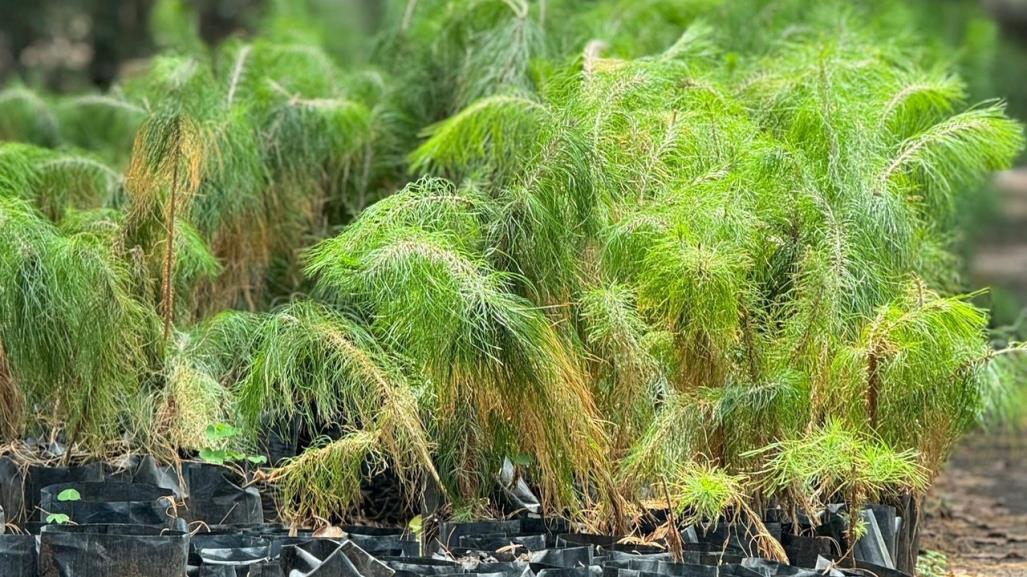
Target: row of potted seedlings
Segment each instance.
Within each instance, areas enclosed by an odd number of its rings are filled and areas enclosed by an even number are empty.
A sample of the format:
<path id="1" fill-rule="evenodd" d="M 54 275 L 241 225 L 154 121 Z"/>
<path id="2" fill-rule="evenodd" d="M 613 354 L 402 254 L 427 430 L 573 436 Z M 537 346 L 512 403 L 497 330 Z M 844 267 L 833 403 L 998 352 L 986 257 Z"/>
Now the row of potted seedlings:
<path id="1" fill-rule="evenodd" d="M 885 505 L 871 505 L 861 511 L 865 529 L 842 568 L 837 561 L 849 549 L 846 540 L 849 515 L 843 505 L 827 507 L 816 519 L 771 508 L 764 516 L 765 527 L 783 547 L 791 566 L 759 557 L 755 533 L 745 525 L 724 520 L 707 527 L 682 527 L 677 539 L 646 542 L 614 536 L 577 533 L 569 522 L 522 511 L 509 519 L 459 523 L 446 521 L 398 527 L 353 526 L 318 532 L 281 526 L 263 504 L 261 492 L 236 469 L 198 462 L 183 462 L 180 470 L 158 465 L 151 457 L 133 458 L 116 466 L 98 462 L 69 467 L 23 464 L 7 456 L 0 459 L 0 506 L 6 517 L 6 532 L 0 534 L 0 577 L 135 577 L 229 576 L 408 577 L 457 575 L 491 577 L 683 577 L 726 576 L 755 577 L 833 575 L 903 575 L 895 567 L 913 563 L 915 516 Z"/>

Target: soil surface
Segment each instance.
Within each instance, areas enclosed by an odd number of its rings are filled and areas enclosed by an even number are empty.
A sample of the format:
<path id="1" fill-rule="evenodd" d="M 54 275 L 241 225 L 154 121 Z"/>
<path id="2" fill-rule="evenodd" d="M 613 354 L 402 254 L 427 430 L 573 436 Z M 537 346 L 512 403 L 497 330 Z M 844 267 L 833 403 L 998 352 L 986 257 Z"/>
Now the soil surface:
<path id="1" fill-rule="evenodd" d="M 1027 576 L 1027 435 L 1020 433 L 975 434 L 958 450 L 934 486 L 924 508 L 922 549 L 940 551 L 947 555 L 952 575 L 959 577 L 980 576 L 1013 577 Z"/>
<path id="2" fill-rule="evenodd" d="M 968 576 L 1027 577 L 1027 429 L 1016 432 L 979 433 L 968 438 L 956 452 L 932 490 L 924 509 L 922 549 L 940 551 L 947 555 L 952 576 Z M 1022 304 L 1027 302 L 1027 169 L 1023 168 L 1001 174 L 996 180 L 997 188 L 1001 191 L 1000 208 L 989 231 L 977 246 L 971 265 L 975 285 L 998 287 L 1010 292 Z"/>

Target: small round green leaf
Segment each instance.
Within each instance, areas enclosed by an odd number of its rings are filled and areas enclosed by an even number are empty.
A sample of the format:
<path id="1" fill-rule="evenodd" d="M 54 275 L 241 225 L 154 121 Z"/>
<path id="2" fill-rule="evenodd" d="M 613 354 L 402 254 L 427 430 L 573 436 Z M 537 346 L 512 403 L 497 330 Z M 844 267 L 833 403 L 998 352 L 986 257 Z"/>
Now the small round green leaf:
<path id="1" fill-rule="evenodd" d="M 214 464 L 223 465 L 226 459 L 226 454 L 224 450 L 218 450 L 205 448 L 200 450 L 199 456 L 203 461 Z"/>
<path id="2" fill-rule="evenodd" d="M 57 496 L 57 500 L 63 502 L 70 502 L 79 501 L 81 498 L 80 492 L 75 489 L 69 488 L 61 491 Z"/>

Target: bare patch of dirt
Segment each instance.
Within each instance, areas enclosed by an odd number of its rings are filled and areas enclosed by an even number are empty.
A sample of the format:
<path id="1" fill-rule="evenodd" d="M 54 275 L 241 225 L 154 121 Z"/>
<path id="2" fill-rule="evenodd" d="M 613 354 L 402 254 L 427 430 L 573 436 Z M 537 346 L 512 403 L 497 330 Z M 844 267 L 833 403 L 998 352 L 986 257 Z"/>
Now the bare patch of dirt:
<path id="1" fill-rule="evenodd" d="M 926 502 L 924 512 L 922 548 L 940 551 L 947 555 L 953 575 L 958 577 L 995 576 L 1000 577 L 1027 576 L 1027 437 L 1013 433 L 997 433 L 989 435 L 975 435 L 960 448 L 937 481 Z"/>

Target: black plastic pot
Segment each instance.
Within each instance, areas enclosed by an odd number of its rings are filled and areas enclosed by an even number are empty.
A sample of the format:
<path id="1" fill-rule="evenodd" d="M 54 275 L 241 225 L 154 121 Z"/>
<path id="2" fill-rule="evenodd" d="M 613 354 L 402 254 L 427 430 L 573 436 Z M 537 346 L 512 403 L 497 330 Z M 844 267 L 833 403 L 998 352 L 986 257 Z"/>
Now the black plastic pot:
<path id="1" fill-rule="evenodd" d="M 16 463 L 8 457 L 0 455 L 0 510 L 4 510 L 5 522 L 14 521 L 22 509 L 23 501 L 23 478 Z"/>
<path id="2" fill-rule="evenodd" d="M 285 577 L 280 564 L 278 561 L 259 561 L 251 564 L 243 565 L 205 565 L 191 569 L 188 573 L 189 577 Z"/>
<path id="3" fill-rule="evenodd" d="M 152 456 L 146 455 L 134 462 L 129 470 L 131 482 L 147 484 L 171 491 L 176 498 L 183 498 L 186 492 L 183 486 L 183 480 L 174 466 L 158 465 Z"/>
<path id="4" fill-rule="evenodd" d="M 556 546 L 556 537 L 561 534 L 565 534 L 571 531 L 570 523 L 564 519 L 543 517 L 526 514 L 520 518 L 522 534 L 541 534 L 545 535 L 547 546 L 551 547 Z"/>
<path id="5" fill-rule="evenodd" d="M 897 511 L 892 505 L 872 504 L 867 507 L 872 513 L 876 519 L 879 528 L 889 554 L 894 562 L 896 558 L 897 548 Z"/>
<path id="6" fill-rule="evenodd" d="M 531 563 L 544 565 L 556 568 L 570 568 L 587 566 L 593 564 L 594 550 L 592 546 L 581 546 L 574 547 L 551 549 L 533 552 L 529 556 Z"/>
<path id="7" fill-rule="evenodd" d="M 209 575 L 247 575 L 253 566 L 269 564 L 272 560 L 268 556 L 269 548 L 265 546 L 262 550 L 250 548 L 228 549 L 205 549 L 200 551 L 201 559 L 199 566 L 200 570 L 199 575 Z"/>
<path id="8" fill-rule="evenodd" d="M 48 486 L 42 489 L 39 519 L 44 521 L 48 513 L 65 513 L 75 524 L 117 524 L 162 526 L 170 528 L 176 518 L 172 514 L 174 508 L 172 491 L 145 484 L 108 481 L 103 482 L 67 483 Z M 79 499 L 60 501 L 59 496 L 65 490 L 78 491 Z"/>
<path id="9" fill-rule="evenodd" d="M 857 561 L 855 570 L 848 570 L 849 572 L 868 577 L 912 577 L 912 574 L 902 571 L 881 566 L 867 562 Z"/>
<path id="10" fill-rule="evenodd" d="M 40 503 L 42 488 L 55 484 L 75 482 L 93 482 L 104 481 L 103 468 L 99 462 L 90 463 L 85 465 L 68 467 L 56 467 L 33 465 L 23 468 L 8 457 L 0 457 L 0 504 L 5 510 L 9 522 L 20 523 L 36 517 L 35 512 Z"/>
<path id="11" fill-rule="evenodd" d="M 449 560 L 424 557 L 392 557 L 381 559 L 388 567 L 394 571 L 397 576 L 404 575 L 448 575 L 462 573 L 463 569 L 458 563 Z"/>
<path id="12" fill-rule="evenodd" d="M 475 569 L 475 573 L 493 575 L 500 577 L 534 577 L 534 573 L 529 566 L 522 563 L 480 563 Z"/>
<path id="13" fill-rule="evenodd" d="M 263 537 L 240 534 L 223 534 L 196 534 L 191 537 L 189 549 L 189 564 L 195 566 L 208 565 L 247 565 L 271 558 L 271 541 Z"/>
<path id="14" fill-rule="evenodd" d="M 825 569 L 825 570 L 795 567 L 791 565 L 785 565 L 769 560 L 757 558 L 749 558 L 742 561 L 742 566 L 762 574 L 765 577 L 844 577 L 843 573 L 835 569 Z"/>
<path id="15" fill-rule="evenodd" d="M 28 535 L 5 534 L 0 536 L 0 577 L 36 577 L 37 571 L 36 540 L 34 536 Z"/>
<path id="16" fill-rule="evenodd" d="M 40 536 L 39 563 L 39 577 L 181 577 L 186 574 L 189 537 L 187 533 L 164 530 L 150 526 L 126 525 L 48 525 L 42 529 Z"/>
<path id="17" fill-rule="evenodd" d="M 302 544 L 283 547 L 280 560 L 283 573 L 292 577 L 392 577 L 394 571 L 383 564 L 368 559 L 364 551 L 357 551 L 356 546 L 351 543 L 347 547 L 342 543 L 321 539 Z"/>
<path id="18" fill-rule="evenodd" d="M 664 551 L 661 548 L 630 543 L 621 543 L 624 537 L 616 536 L 578 533 L 558 534 L 555 539 L 556 547 L 570 547 L 590 545 L 596 547 L 596 554 L 604 554 L 610 551 L 617 551 L 632 552 L 641 554 L 658 553 Z"/>
<path id="19" fill-rule="evenodd" d="M 464 535 L 459 538 L 459 546 L 468 549 L 493 552 L 505 548 L 515 548 L 519 554 L 528 551 L 538 551 L 546 549 L 546 540 L 544 535 L 525 535 L 485 534 L 483 535 Z"/>
<path id="20" fill-rule="evenodd" d="M 543 569 L 535 573 L 537 577 L 602 577 L 602 569 L 597 566 L 584 566 L 586 567 L 564 568 Z"/>
<path id="21" fill-rule="evenodd" d="M 277 465 L 285 459 L 295 457 L 298 453 L 302 420 L 299 416 L 295 416 L 288 423 L 280 424 L 271 423 L 267 418 L 262 419 L 259 435 L 258 443 L 271 465 Z"/>
<path id="22" fill-rule="evenodd" d="M 618 567 L 608 567 L 604 569 L 604 577 L 737 577 L 765 577 L 762 573 L 742 566 L 738 564 L 714 565 L 705 565 L 682 563 L 662 563 L 654 570 L 647 570 L 654 568 L 649 567 L 637 569 Z"/>
<path id="23" fill-rule="evenodd" d="M 819 558 L 836 559 L 840 553 L 837 542 L 827 537 L 812 537 L 792 535 L 786 532 L 782 537 L 782 545 L 791 564 L 798 567 L 811 568 L 815 567 Z"/>
<path id="24" fill-rule="evenodd" d="M 920 542 L 920 521 L 921 511 L 919 498 L 907 495 L 900 499 L 897 509 L 901 520 L 898 524 L 896 543 L 895 565 L 897 570 L 907 573 L 914 573 L 916 565 Z"/>
<path id="25" fill-rule="evenodd" d="M 260 493 L 253 487 L 242 487 L 243 480 L 233 469 L 205 463 L 187 462 L 182 466 L 188 492 L 186 517 L 191 521 L 199 521 L 214 525 L 258 525 L 264 522 Z"/>
<path id="26" fill-rule="evenodd" d="M 395 571 L 350 540 L 343 540 L 340 545 L 340 549 L 364 577 L 392 577 Z"/>
<path id="27" fill-rule="evenodd" d="M 380 557 L 414 557 L 420 554 L 420 545 L 416 538 L 400 529 L 348 526 L 342 529 L 348 539 L 365 551 Z"/>
<path id="28" fill-rule="evenodd" d="M 440 523 L 438 539 L 439 544 L 447 549 L 459 546 L 461 537 L 476 535 L 516 535 L 521 533 L 521 520 L 498 520 L 464 523 L 444 522 Z"/>

